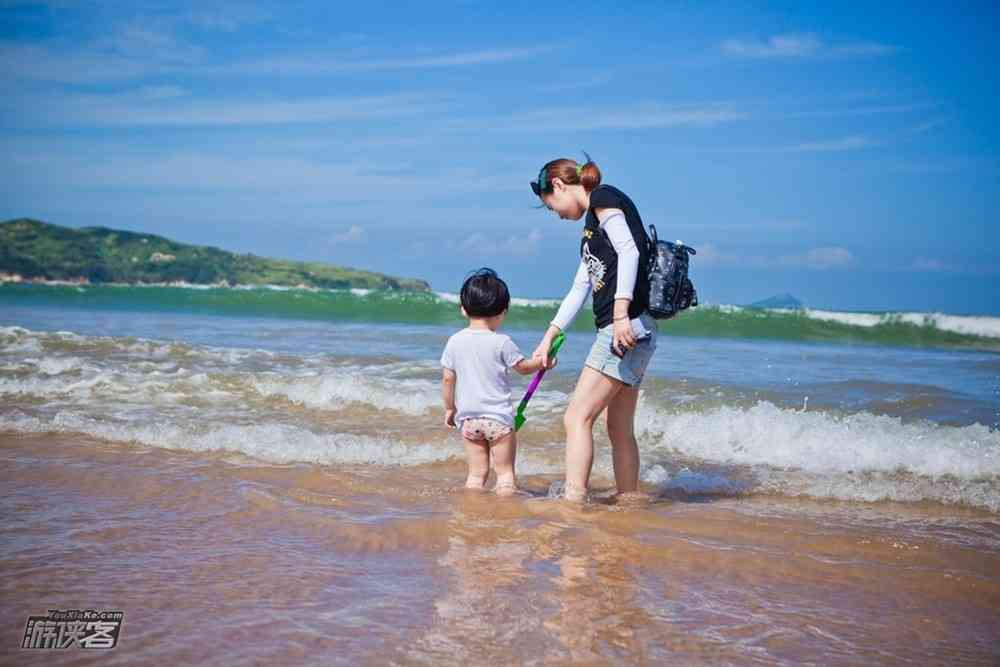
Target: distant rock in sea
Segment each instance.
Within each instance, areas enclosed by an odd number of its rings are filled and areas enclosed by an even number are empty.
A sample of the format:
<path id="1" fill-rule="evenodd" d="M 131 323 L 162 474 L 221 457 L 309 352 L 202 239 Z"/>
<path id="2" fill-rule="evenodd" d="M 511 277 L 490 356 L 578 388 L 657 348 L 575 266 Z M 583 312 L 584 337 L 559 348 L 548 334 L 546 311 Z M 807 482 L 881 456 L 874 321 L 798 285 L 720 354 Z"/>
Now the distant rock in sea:
<path id="1" fill-rule="evenodd" d="M 790 294 L 786 293 L 780 295 L 776 295 L 766 299 L 749 304 L 745 307 L 751 308 L 768 309 L 780 308 L 781 309 L 801 309 L 805 306 L 802 302 Z"/>

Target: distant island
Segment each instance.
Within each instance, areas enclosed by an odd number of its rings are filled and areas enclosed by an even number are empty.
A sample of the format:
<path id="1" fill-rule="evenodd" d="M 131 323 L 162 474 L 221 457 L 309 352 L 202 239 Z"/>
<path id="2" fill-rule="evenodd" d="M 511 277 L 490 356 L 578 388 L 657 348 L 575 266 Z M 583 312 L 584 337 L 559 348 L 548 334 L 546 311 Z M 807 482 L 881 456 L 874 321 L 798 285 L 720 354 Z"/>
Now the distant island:
<path id="1" fill-rule="evenodd" d="M 786 294 L 778 295 L 759 301 L 747 305 L 748 308 L 766 309 L 801 309 L 805 306 L 801 301 L 787 293 Z"/>
<path id="2" fill-rule="evenodd" d="M 184 244 L 156 235 L 98 227 L 71 228 L 30 219 L 23 218 L 0 223 L 0 282 L 36 282 L 59 281 L 85 284 L 110 283 L 141 284 L 181 283 L 228 286 L 245 285 L 267 285 L 340 289 L 352 288 L 430 291 L 430 285 L 424 280 L 402 278 L 321 263 L 283 260 L 229 252 L 213 247 Z"/>

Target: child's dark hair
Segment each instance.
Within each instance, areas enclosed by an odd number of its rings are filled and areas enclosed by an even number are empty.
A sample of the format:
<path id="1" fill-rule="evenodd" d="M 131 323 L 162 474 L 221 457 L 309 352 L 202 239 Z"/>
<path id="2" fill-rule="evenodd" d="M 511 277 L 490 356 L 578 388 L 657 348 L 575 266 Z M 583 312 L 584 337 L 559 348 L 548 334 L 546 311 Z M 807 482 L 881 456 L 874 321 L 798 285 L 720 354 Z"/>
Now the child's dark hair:
<path id="1" fill-rule="evenodd" d="M 469 317 L 492 317 L 500 314 L 508 309 L 510 302 L 510 296 L 506 283 L 500 279 L 494 270 L 487 268 L 482 268 L 473 272 L 465 281 L 461 289 L 460 296 L 461 305 Z"/>

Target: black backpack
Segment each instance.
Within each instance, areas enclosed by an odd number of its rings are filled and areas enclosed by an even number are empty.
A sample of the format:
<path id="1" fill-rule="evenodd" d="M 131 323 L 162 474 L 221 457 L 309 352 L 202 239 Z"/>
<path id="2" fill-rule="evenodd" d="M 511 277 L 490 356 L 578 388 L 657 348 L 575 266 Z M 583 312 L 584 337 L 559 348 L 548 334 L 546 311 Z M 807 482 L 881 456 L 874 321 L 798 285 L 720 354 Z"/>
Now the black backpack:
<path id="1" fill-rule="evenodd" d="M 650 225 L 650 246 L 648 273 L 650 290 L 648 311 L 654 319 L 670 319 L 683 310 L 698 305 L 697 294 L 688 274 L 690 256 L 696 254 L 696 250 L 683 244 L 658 240 L 655 227 Z"/>

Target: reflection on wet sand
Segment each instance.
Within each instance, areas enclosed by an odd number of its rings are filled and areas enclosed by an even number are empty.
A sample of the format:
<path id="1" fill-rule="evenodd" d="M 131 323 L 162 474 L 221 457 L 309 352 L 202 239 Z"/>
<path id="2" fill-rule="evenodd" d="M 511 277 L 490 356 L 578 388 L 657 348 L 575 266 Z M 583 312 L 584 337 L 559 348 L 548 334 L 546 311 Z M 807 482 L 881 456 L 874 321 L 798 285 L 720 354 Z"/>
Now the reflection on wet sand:
<path id="1" fill-rule="evenodd" d="M 551 479 L 525 475 L 526 494 L 509 498 L 457 489 L 463 466 L 455 462 L 398 468 L 262 464 L 245 457 L 156 450 L 41 434 L 0 438 L 4 554 L 0 558 L 0 609 L 8 619 L 81 604 L 122 608 L 127 614 L 117 661 L 167 664 L 269 660 L 283 664 L 608 664 L 996 663 L 1000 653 L 1000 525 L 992 514 L 970 510 L 802 501 L 784 498 L 611 498 L 607 479 L 588 507 L 545 497 Z M 61 653 L 51 659 L 64 665 L 80 657 Z"/>
<path id="2" fill-rule="evenodd" d="M 615 543 L 611 536 L 582 533 L 578 522 L 587 523 L 586 510 L 557 501 L 490 498 L 487 494 L 458 494 L 448 520 L 448 549 L 437 561 L 446 574 L 448 584 L 434 604 L 438 615 L 428 632 L 417 640 L 409 657 L 452 659 L 477 663 L 505 658 L 515 661 L 541 658 L 573 662 L 600 660 L 616 654 L 635 656 L 643 655 L 635 636 L 644 632 L 651 619 L 636 604 L 638 590 L 628 551 Z M 526 507 L 544 502 L 544 512 L 525 511 Z"/>

